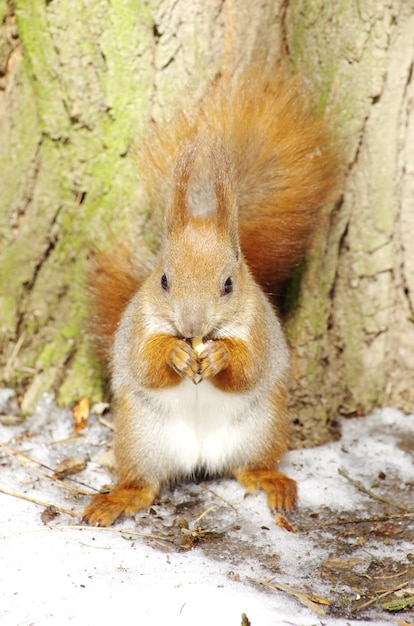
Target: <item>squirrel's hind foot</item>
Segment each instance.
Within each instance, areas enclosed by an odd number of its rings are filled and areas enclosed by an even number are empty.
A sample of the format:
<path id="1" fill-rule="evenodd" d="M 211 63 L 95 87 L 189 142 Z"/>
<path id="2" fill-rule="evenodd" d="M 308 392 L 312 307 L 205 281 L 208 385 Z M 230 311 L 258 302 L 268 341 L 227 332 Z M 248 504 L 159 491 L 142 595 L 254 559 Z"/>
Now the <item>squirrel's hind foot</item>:
<path id="1" fill-rule="evenodd" d="M 99 494 L 93 497 L 91 502 L 84 511 L 82 517 L 82 522 L 92 525 L 99 526 L 108 526 L 113 524 L 117 519 L 123 515 L 132 515 L 142 509 L 146 509 L 151 505 L 158 494 L 160 488 L 151 486 L 138 482 L 121 483 L 117 485 L 113 491 L 107 494 Z"/>
<path id="2" fill-rule="evenodd" d="M 265 492 L 268 505 L 271 511 L 284 510 L 288 511 L 297 503 L 297 486 L 295 481 L 282 473 L 272 469 L 259 469 L 255 470 L 248 470 L 236 473 L 236 478 L 241 485 L 250 493 L 254 493 L 260 488 Z"/>

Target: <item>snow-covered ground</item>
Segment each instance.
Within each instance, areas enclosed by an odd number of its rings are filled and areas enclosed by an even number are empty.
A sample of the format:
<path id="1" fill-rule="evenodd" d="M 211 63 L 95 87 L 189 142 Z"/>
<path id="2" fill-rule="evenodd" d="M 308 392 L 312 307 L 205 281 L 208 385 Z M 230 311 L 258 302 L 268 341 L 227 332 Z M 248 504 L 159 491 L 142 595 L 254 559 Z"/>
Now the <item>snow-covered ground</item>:
<path id="1" fill-rule="evenodd" d="M 89 498 L 79 491 L 90 491 L 114 480 L 101 464 L 112 432 L 92 414 L 87 428 L 75 436 L 71 411 L 57 409 L 49 395 L 43 397 L 33 416 L 23 423 L 0 422 L 0 605 L 1 626 L 113 624 L 219 626 L 239 626 L 245 613 L 244 624 L 254 626 L 292 625 L 310 626 L 358 624 L 394 624 L 414 621 L 412 612 L 389 613 L 381 608 L 381 601 L 361 610 L 365 586 L 370 580 L 379 594 L 407 579 L 406 571 L 414 570 L 413 514 L 390 503 L 381 503 L 356 488 L 338 469 L 373 492 L 403 507 L 413 507 L 414 473 L 413 456 L 414 418 L 392 409 L 378 411 L 368 417 L 342 420 L 342 440 L 316 448 L 291 452 L 285 457 L 282 470 L 299 482 L 299 509 L 286 517 L 298 532 L 290 532 L 276 525 L 265 503 L 263 494 L 246 497 L 236 481 L 220 480 L 179 486 L 162 494 L 162 498 L 152 509 L 117 524 L 114 529 L 82 528 L 79 517 Z M 88 461 L 85 469 L 65 481 L 53 479 L 51 470 L 69 456 Z M 0 392 L 0 413 L 13 413 L 13 399 L 6 389 Z M 71 512 L 48 517 L 44 512 L 48 503 Z M 16 496 L 23 495 L 45 504 L 40 505 Z M 413 592 L 414 580 L 405 586 Z M 304 594 L 300 600 L 292 591 Z"/>

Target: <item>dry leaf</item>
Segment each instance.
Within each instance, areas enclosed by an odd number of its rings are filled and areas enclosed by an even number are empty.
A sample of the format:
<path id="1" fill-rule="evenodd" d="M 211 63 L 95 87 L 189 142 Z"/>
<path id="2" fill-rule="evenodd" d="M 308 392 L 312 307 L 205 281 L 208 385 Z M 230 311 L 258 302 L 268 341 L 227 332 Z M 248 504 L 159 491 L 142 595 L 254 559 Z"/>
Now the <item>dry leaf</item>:
<path id="1" fill-rule="evenodd" d="M 56 517 L 60 515 L 60 514 L 57 510 L 53 505 L 48 505 L 41 514 L 41 519 L 43 523 L 43 524 L 47 525 L 49 522 L 53 521 Z"/>
<path id="2" fill-rule="evenodd" d="M 258 582 L 263 585 L 273 589 L 282 591 L 294 596 L 297 597 L 300 602 L 314 611 L 319 615 L 325 615 L 325 610 L 319 605 L 322 604 L 329 606 L 332 604 L 329 600 L 315 595 L 311 593 L 307 593 L 296 590 L 283 583 L 274 581 L 270 582 L 259 580 Z"/>
<path id="3" fill-rule="evenodd" d="M 310 594 L 309 597 L 310 600 L 317 603 L 330 606 L 332 605 L 332 602 L 329 600 L 320 596 L 314 594 Z"/>
<path id="4" fill-rule="evenodd" d="M 74 431 L 79 432 L 86 427 L 90 411 L 90 405 L 88 397 L 82 397 L 72 408 L 72 413 L 74 421 Z"/>
<path id="5" fill-rule="evenodd" d="M 406 587 L 403 589 L 399 590 L 395 592 L 395 596 L 398 598 L 408 596 L 414 596 L 414 587 Z"/>
<path id="6" fill-rule="evenodd" d="M 277 526 L 281 527 L 290 532 L 297 532 L 297 528 L 292 525 L 285 517 L 277 513 L 276 512 L 275 517 Z"/>
<path id="7" fill-rule="evenodd" d="M 62 479 L 69 475 L 75 474 L 80 472 L 85 468 L 87 464 L 84 459 L 78 459 L 70 457 L 65 459 L 57 465 L 54 471 L 54 476 L 57 478 Z"/>
<path id="8" fill-rule="evenodd" d="M 322 567 L 332 570 L 338 570 L 345 571 L 351 569 L 357 565 L 364 565 L 366 560 L 354 557 L 349 559 L 343 559 L 337 558 L 327 559 L 322 562 Z"/>

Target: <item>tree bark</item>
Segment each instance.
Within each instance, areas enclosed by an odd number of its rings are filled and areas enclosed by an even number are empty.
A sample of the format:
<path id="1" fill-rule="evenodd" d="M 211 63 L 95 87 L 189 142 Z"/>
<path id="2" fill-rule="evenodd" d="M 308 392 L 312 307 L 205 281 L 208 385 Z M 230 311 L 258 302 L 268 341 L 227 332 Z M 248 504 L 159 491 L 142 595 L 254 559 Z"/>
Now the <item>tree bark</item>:
<path id="1" fill-rule="evenodd" d="M 132 160 L 125 158 L 130 146 L 132 130 L 148 106 L 150 87 L 151 47 L 151 22 L 140 2 L 106 4 L 102 2 L 48 2 L 21 0 L 3 4 L 3 77 L 0 168 L 3 192 L 0 201 L 2 247 L 0 252 L 1 318 L 3 340 L 4 380 L 24 391 L 24 407 L 29 409 L 41 390 L 59 389 L 64 401 L 87 391 L 92 395 L 97 382 L 82 328 L 83 308 L 82 280 L 86 254 L 96 236 L 111 223 L 114 230 L 124 223 L 136 197 L 136 175 Z"/>
<path id="2" fill-rule="evenodd" d="M 335 415 L 362 413 L 385 402 L 410 410 L 413 400 L 413 354 L 414 260 L 410 244 L 414 229 L 411 206 L 414 192 L 414 115 L 413 110 L 414 2 L 399 0 L 365 3 L 330 3 L 325 0 L 275 0 L 240 2 L 169 0 L 88 1 L 74 0 L 0 0 L 0 237 L 0 312 L 3 383 L 16 387 L 22 394 L 24 410 L 29 410 L 42 390 L 54 390 L 65 405 L 83 394 L 95 400 L 102 392 L 102 377 L 83 329 L 85 298 L 82 284 L 88 252 L 97 240 L 101 246 L 117 234 L 133 230 L 143 255 L 156 241 L 132 152 L 148 119 L 164 117 L 177 100 L 200 92 L 225 62 L 237 67 L 259 57 L 273 63 L 283 55 L 315 85 L 320 108 L 329 110 L 343 162 L 343 184 L 340 200 L 326 211 L 326 219 L 303 272 L 286 325 L 293 356 L 291 407 L 296 425 L 295 444 L 318 444 L 331 436 Z"/>
<path id="3" fill-rule="evenodd" d="M 413 272 L 414 256 L 409 244 L 414 235 L 413 204 L 414 104 L 414 2 L 395 1 L 367 3 L 314 3 L 298 2 L 288 4 L 287 39 L 292 60 L 306 73 L 319 78 L 322 97 L 329 96 L 327 104 L 334 118 L 344 159 L 344 182 L 341 200 L 327 218 L 325 228 L 315 247 L 301 286 L 301 294 L 288 326 L 296 366 L 291 398 L 299 421 L 298 438 L 318 442 L 321 433 L 312 429 L 312 423 L 322 423 L 333 418 L 335 412 L 351 415 L 365 413 L 382 404 L 391 404 L 407 411 L 413 411 L 414 389 L 414 335 L 413 312 L 414 293 Z"/>

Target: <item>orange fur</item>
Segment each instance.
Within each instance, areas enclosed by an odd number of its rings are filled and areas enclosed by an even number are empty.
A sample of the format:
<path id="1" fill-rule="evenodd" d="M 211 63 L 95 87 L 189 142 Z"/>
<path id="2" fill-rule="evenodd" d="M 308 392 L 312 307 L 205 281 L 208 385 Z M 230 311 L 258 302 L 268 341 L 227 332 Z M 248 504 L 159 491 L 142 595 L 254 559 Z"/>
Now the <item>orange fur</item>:
<path id="1" fill-rule="evenodd" d="M 261 68 L 254 67 L 237 79 L 219 78 L 210 88 L 201 101 L 187 111 L 179 110 L 163 128 L 152 128 L 138 153 L 141 172 L 155 204 L 163 209 L 171 203 L 170 195 L 177 160 L 182 159 L 180 184 L 175 187 L 175 204 L 180 203 L 188 186 L 196 145 L 199 153 L 199 169 L 211 168 L 216 181 L 216 191 L 219 202 L 223 176 L 227 178 L 237 205 L 241 248 L 255 279 L 267 293 L 280 294 L 281 287 L 309 248 L 313 234 L 320 220 L 322 207 L 331 197 L 338 184 L 338 159 L 330 143 L 328 122 L 323 117 L 315 115 L 309 103 L 312 95 L 298 78 L 287 77 L 285 72 L 264 74 Z M 113 335 L 124 309 L 149 272 L 132 260 L 131 253 L 125 243 L 116 244 L 110 253 L 96 253 L 92 261 L 88 281 L 92 304 L 91 325 L 102 355 L 106 358 L 111 347 Z M 209 165 L 217 141 L 224 150 L 227 158 L 217 159 Z"/>
<path id="2" fill-rule="evenodd" d="M 182 145 L 197 138 L 200 144 L 199 151 L 207 155 L 201 168 L 208 166 L 210 145 L 217 141 L 227 152 L 226 164 L 222 163 L 221 171 L 227 168 L 226 174 L 235 198 L 239 216 L 239 232 L 242 251 L 257 282 L 267 290 L 276 293 L 309 248 L 312 236 L 320 220 L 322 207 L 331 197 L 338 184 L 338 160 L 330 141 L 329 124 L 325 118 L 315 115 L 311 105 L 312 95 L 299 77 L 288 77 L 286 72 L 264 73 L 262 68 L 254 67 L 237 79 L 220 78 L 212 85 L 195 110 L 179 110 L 166 128 L 153 130 L 141 153 L 143 172 L 160 205 L 165 205 L 172 170 Z"/>
<path id="3" fill-rule="evenodd" d="M 105 361 L 109 360 L 114 335 L 123 312 L 131 299 L 135 294 L 150 271 L 133 260 L 130 250 L 126 244 L 120 242 L 108 252 L 104 252 L 100 250 L 95 250 L 90 261 L 88 270 L 87 281 L 90 298 L 90 310 L 88 322 L 90 333 L 95 339 L 97 349 L 100 355 Z"/>
<path id="4" fill-rule="evenodd" d="M 236 479 L 248 492 L 253 493 L 260 487 L 266 494 L 268 506 L 272 512 L 283 509 L 289 510 L 296 504 L 297 498 L 297 489 L 296 482 L 288 477 L 286 475 L 271 468 L 264 469 L 256 469 L 238 472 L 235 475 Z"/>
<path id="5" fill-rule="evenodd" d="M 151 505 L 158 494 L 159 488 L 140 482 L 122 482 L 117 485 L 113 491 L 107 494 L 99 494 L 94 497 L 91 502 L 85 510 L 82 517 L 83 522 L 98 526 L 107 526 L 113 524 L 116 519 L 122 515 L 132 515 L 140 510 L 148 508 Z"/>
<path id="6" fill-rule="evenodd" d="M 273 421 L 273 429 L 268 439 L 268 449 L 262 455 L 256 465 L 235 472 L 235 476 L 239 483 L 249 492 L 255 492 L 260 488 L 265 492 L 269 508 L 273 511 L 280 509 L 290 510 L 297 503 L 297 487 L 295 481 L 274 468 L 287 450 L 287 446 L 289 430 L 289 421 L 286 394 L 286 389 L 284 385 L 277 385 L 274 390 L 273 396 L 274 408 L 274 414 L 279 417 Z"/>
<path id="7" fill-rule="evenodd" d="M 189 359 L 187 360 L 189 348 L 185 342 L 172 336 L 157 334 L 149 337 L 139 354 L 138 361 L 136 365 L 140 370 L 140 374 L 143 384 L 149 388 L 161 389 L 177 385 L 182 379 L 176 368 L 174 368 L 174 357 L 179 358 L 180 356 L 185 367 L 181 368 L 182 374 L 191 375 L 191 371 L 197 371 L 197 366 L 194 359 L 194 364 L 191 368 L 191 363 Z"/>
<path id="8" fill-rule="evenodd" d="M 257 383 L 257 363 L 260 362 L 260 347 L 256 344 L 248 347 L 245 342 L 233 339 L 224 339 L 219 343 L 223 343 L 229 354 L 227 366 L 217 373 L 211 381 L 214 385 L 224 391 L 232 392 L 233 391 L 246 391 Z"/>

